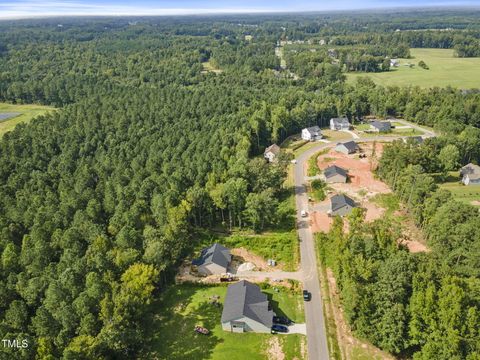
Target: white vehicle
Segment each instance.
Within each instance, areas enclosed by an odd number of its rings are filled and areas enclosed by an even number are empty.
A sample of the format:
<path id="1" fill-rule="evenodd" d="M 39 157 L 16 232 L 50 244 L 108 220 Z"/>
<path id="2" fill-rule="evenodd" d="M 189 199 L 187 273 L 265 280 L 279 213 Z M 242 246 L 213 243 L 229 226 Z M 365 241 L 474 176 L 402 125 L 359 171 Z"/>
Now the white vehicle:
<path id="1" fill-rule="evenodd" d="M 307 214 L 306 210 L 301 210 L 301 217 L 307 217 L 308 214 Z"/>
<path id="2" fill-rule="evenodd" d="M 296 161 L 298 160 L 295 159 L 291 160 L 292 165 L 293 164 L 296 164 L 298 162 Z"/>

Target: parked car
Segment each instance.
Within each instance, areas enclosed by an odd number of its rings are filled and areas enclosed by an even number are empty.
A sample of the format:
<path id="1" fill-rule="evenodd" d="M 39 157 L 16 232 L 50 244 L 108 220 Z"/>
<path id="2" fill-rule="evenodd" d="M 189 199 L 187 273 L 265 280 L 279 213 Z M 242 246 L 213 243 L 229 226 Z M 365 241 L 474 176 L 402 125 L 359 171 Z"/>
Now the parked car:
<path id="1" fill-rule="evenodd" d="M 311 299 L 311 293 L 309 291 L 305 290 L 303 290 L 303 297 L 304 301 L 310 301 Z"/>
<path id="2" fill-rule="evenodd" d="M 301 217 L 307 217 L 307 215 L 308 215 L 306 210 L 301 210 Z"/>
<path id="3" fill-rule="evenodd" d="M 271 329 L 273 333 L 279 332 L 282 333 L 288 333 L 288 327 L 283 325 L 278 324 L 274 324 Z"/>
<path id="4" fill-rule="evenodd" d="M 292 324 L 294 322 L 286 317 L 280 316 L 274 316 L 273 318 L 273 322 L 276 324 L 287 325 L 287 326 Z"/>

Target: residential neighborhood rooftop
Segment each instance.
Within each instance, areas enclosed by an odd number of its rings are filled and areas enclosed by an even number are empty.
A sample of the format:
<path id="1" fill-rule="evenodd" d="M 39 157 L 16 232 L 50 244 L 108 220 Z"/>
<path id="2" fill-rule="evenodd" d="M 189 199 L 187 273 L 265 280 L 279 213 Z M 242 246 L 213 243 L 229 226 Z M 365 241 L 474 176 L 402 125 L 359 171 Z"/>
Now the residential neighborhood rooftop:
<path id="1" fill-rule="evenodd" d="M 316 134 L 316 133 L 320 132 L 320 127 L 318 126 L 311 126 L 313 127 L 309 127 L 305 129 L 312 134 Z"/>
<path id="2" fill-rule="evenodd" d="M 347 170 L 344 169 L 335 165 L 331 165 L 333 166 L 330 166 L 324 170 L 324 175 L 327 179 L 334 176 L 339 175 L 346 177 L 347 177 Z"/>
<path id="3" fill-rule="evenodd" d="M 391 123 L 387 121 L 380 121 L 377 120 L 373 121 L 369 124 L 380 131 L 389 131 L 391 128 Z"/>
<path id="4" fill-rule="evenodd" d="M 281 150 L 279 146 L 277 144 L 273 144 L 266 148 L 264 153 L 272 152 L 273 154 L 277 155 L 279 154 Z"/>
<path id="5" fill-rule="evenodd" d="M 202 250 L 200 257 L 192 261 L 192 264 L 197 266 L 209 264 L 214 263 L 226 268 L 231 260 L 230 250 L 220 244 L 216 243 Z"/>
<path id="6" fill-rule="evenodd" d="M 337 118 L 332 118 L 331 121 L 332 121 L 336 124 L 341 125 L 349 125 L 349 122 L 347 117 L 339 117 Z"/>
<path id="7" fill-rule="evenodd" d="M 268 327 L 272 327 L 274 313 L 270 308 L 267 296 L 262 292 L 258 286 L 245 280 L 242 280 L 229 286 L 225 300 L 221 319 L 222 323 L 246 317 L 262 324 Z"/>
<path id="8" fill-rule="evenodd" d="M 349 151 L 354 152 L 358 147 L 357 143 L 354 141 L 350 141 L 342 143 L 337 143 L 337 146 L 341 146 L 342 145 L 346 147 Z"/>
<path id="9" fill-rule="evenodd" d="M 354 200 L 343 194 L 336 194 L 338 195 L 334 195 L 331 199 L 331 207 L 332 211 L 335 211 L 345 206 L 346 205 L 348 205 L 352 207 L 356 207 Z"/>

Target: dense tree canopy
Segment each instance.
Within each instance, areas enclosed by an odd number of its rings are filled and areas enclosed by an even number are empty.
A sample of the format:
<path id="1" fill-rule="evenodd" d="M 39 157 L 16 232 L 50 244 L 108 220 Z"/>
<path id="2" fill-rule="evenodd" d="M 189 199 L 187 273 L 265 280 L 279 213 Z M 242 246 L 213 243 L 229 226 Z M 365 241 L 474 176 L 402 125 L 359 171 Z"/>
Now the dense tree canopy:
<path id="1" fill-rule="evenodd" d="M 302 54 L 286 61 L 300 76 L 299 80 L 277 75 L 281 65 L 273 50 L 281 38 L 335 37 L 335 42 L 347 42 L 350 35 L 371 52 L 366 55 L 360 47 L 356 54 L 373 66 L 400 44 L 396 51 L 406 51 L 418 35 L 405 36 L 378 46 L 384 39 L 395 39 L 399 15 L 385 15 L 383 26 L 369 18 L 263 16 L 212 18 L 186 18 L 102 19 L 36 20 L 0 23 L 0 100 L 15 103 L 39 103 L 57 106 L 58 110 L 8 132 L 0 142 L 0 339 L 27 338 L 31 346 L 14 354 L 26 358 L 96 359 L 142 358 L 141 339 L 148 306 L 171 277 L 175 267 L 196 243 L 195 229 L 222 223 L 225 228 L 246 227 L 259 231 L 278 221 L 278 198 L 288 158 L 282 156 L 277 164 L 269 164 L 257 157 L 271 142 L 280 142 L 307 125 L 326 125 L 332 116 L 346 115 L 354 122 L 369 114 L 381 116 L 397 115 L 420 124 L 432 126 L 450 135 L 413 150 L 395 143 L 378 171 L 415 212 L 418 222 L 429 229 L 431 243 L 441 263 L 453 268 L 448 278 L 433 271 L 421 277 L 421 262 L 396 248 L 388 231 L 377 228 L 372 239 L 359 232 L 349 245 L 344 238 L 340 247 L 343 264 L 358 264 L 342 270 L 342 286 L 352 294 L 345 306 L 348 317 L 360 331 L 385 349 L 398 354 L 413 344 L 421 349 L 419 360 L 436 353 L 475 354 L 478 336 L 473 330 L 478 319 L 478 298 L 474 290 L 479 275 L 478 244 L 478 215 L 439 192 L 424 171 L 442 171 L 480 158 L 480 93 L 454 89 L 382 88 L 365 79 L 346 85 L 341 67 L 321 52 Z M 453 27 L 455 14 L 433 14 L 423 22 L 411 15 L 419 28 Z M 448 349 L 442 342 L 452 330 L 449 326 L 456 310 L 465 324 Z M 477 37 L 478 26 L 461 22 L 469 37 Z M 374 24 L 383 35 L 370 41 L 369 24 Z M 436 308 L 434 315 L 421 313 L 419 307 L 426 303 Z M 459 295 L 449 302 L 436 300 L 448 291 Z M 430 320 L 439 325 L 426 332 L 422 330 Z M 12 356 L 12 349 L 0 348 L 0 356 Z M 420 304 L 415 310 L 409 309 L 408 301 Z M 438 280 L 429 286 L 428 274 Z M 453 210 L 457 217 L 447 218 Z M 374 299 L 373 307 L 365 299 Z"/>

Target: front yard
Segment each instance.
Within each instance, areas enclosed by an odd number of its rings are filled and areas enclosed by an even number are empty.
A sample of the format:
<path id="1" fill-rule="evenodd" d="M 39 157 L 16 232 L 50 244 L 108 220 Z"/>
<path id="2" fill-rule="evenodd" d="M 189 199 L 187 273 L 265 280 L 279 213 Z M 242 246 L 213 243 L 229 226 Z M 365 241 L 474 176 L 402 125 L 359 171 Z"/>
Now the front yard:
<path id="1" fill-rule="evenodd" d="M 153 320 L 148 324 L 149 336 L 147 340 L 147 351 L 140 359 L 197 360 L 205 359 L 220 360 L 226 359 L 233 360 L 240 360 L 244 359 L 255 360 L 264 360 L 272 358 L 272 352 L 287 359 L 305 359 L 306 347 L 306 336 L 296 334 L 282 335 L 261 334 L 251 333 L 237 334 L 226 332 L 222 330 L 220 321 L 223 303 L 227 289 L 227 285 L 208 286 L 204 285 L 182 284 L 171 286 L 160 296 L 160 300 L 152 305 L 151 310 Z M 279 315 L 285 315 L 298 323 L 304 322 L 303 303 L 300 292 L 279 287 L 277 293 L 274 288 L 270 287 L 262 291 L 268 294 L 274 311 Z M 193 329 L 195 325 L 201 325 L 210 330 L 210 334 L 206 336 L 195 333 Z M 220 305 L 210 304 L 211 298 L 216 295 L 220 297 Z"/>

